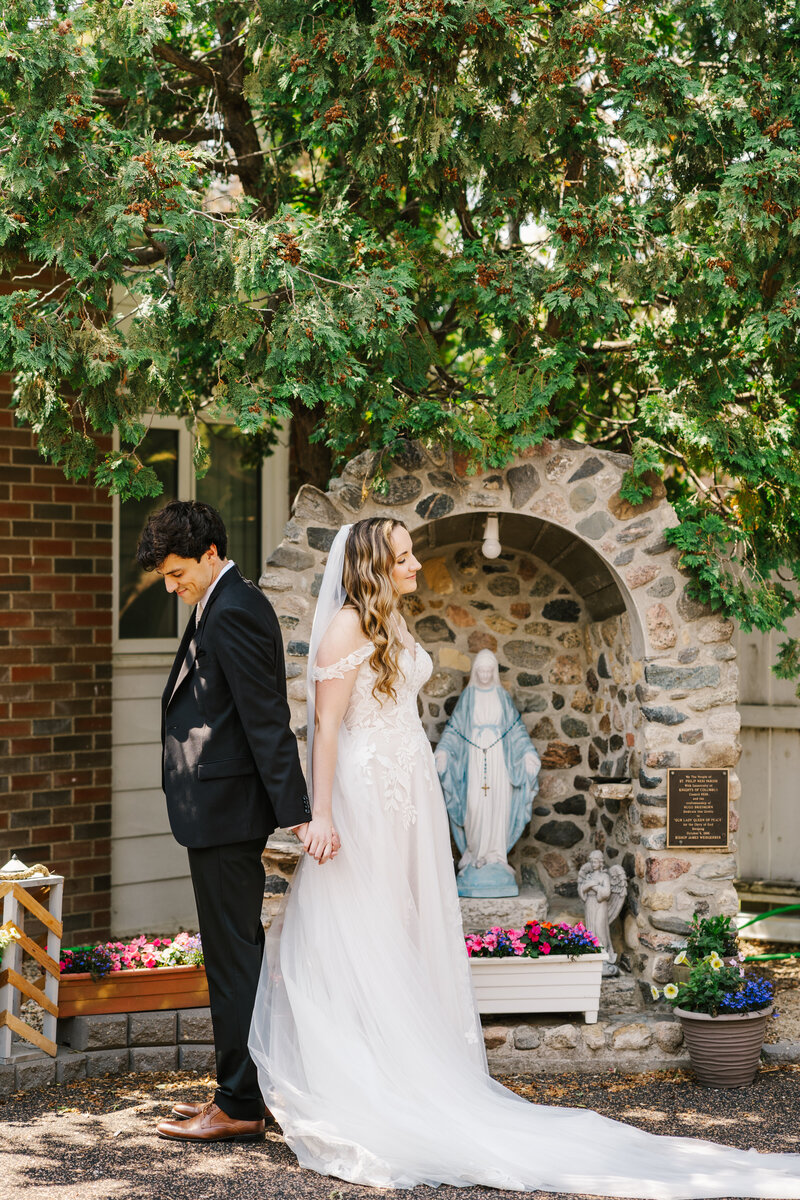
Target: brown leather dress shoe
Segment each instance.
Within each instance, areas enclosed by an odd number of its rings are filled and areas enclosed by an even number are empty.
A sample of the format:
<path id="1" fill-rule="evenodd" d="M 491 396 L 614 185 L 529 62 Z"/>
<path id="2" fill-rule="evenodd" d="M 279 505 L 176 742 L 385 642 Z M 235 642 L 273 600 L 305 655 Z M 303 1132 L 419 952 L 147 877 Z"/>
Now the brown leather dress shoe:
<path id="1" fill-rule="evenodd" d="M 205 1106 L 203 1102 L 178 1102 L 173 1107 L 170 1114 L 182 1120 L 189 1119 L 198 1116 L 202 1111 Z M 265 1105 L 264 1112 L 266 1125 L 274 1123 L 274 1118 L 271 1112 Z"/>
<path id="2" fill-rule="evenodd" d="M 228 1117 L 215 1103 L 211 1102 L 201 1108 L 197 1115 L 181 1121 L 161 1121 L 157 1127 L 157 1133 L 162 1138 L 203 1143 L 222 1141 L 246 1142 L 263 1140 L 265 1125 L 264 1119 L 247 1121 L 238 1120 Z"/>

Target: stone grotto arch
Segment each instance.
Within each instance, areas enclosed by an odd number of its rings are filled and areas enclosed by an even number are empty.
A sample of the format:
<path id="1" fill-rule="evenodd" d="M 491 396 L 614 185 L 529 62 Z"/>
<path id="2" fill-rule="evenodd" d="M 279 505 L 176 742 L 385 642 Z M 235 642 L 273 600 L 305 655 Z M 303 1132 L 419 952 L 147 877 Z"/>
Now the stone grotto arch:
<path id="1" fill-rule="evenodd" d="M 372 486 L 376 457 L 368 452 L 351 461 L 325 494 L 307 484 L 298 492 L 283 540 L 269 558 L 260 583 L 275 607 L 284 632 L 293 727 L 304 740 L 307 655 L 314 603 L 329 547 L 340 524 L 373 515 L 396 515 L 409 527 L 423 569 L 417 592 L 405 602 L 408 624 L 434 659 L 434 673 L 420 696 L 426 732 L 434 745 L 466 681 L 472 657 L 486 645 L 498 654 L 503 682 L 513 697 L 542 759 L 541 785 L 531 824 L 511 856 L 522 883 L 542 887 L 552 916 L 577 915 L 576 874 L 592 848 L 623 864 L 630 880 L 620 949 L 624 963 L 639 977 L 665 982 L 693 911 L 736 912 L 733 852 L 666 850 L 666 770 L 671 767 L 735 767 L 740 752 L 733 626 L 691 599 L 664 530 L 678 523 L 659 479 L 646 502 L 634 508 L 619 495 L 629 458 L 572 442 L 554 441 L 525 452 L 501 470 L 468 475 L 457 457 L 407 441 L 381 493 Z M 502 555 L 490 561 L 481 552 L 486 515 L 498 516 Z M 731 799 L 738 798 L 739 780 L 731 770 Z"/>

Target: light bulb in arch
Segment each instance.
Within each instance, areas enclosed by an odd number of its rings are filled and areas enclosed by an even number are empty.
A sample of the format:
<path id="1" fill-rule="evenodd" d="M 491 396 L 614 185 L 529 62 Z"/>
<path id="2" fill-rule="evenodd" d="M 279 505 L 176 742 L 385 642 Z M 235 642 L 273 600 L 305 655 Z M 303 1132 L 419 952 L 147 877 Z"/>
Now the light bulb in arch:
<path id="1" fill-rule="evenodd" d="M 482 548 L 482 552 L 485 557 L 491 559 L 497 558 L 501 552 L 501 544 L 499 540 L 499 518 L 495 515 L 489 515 L 486 519 Z"/>

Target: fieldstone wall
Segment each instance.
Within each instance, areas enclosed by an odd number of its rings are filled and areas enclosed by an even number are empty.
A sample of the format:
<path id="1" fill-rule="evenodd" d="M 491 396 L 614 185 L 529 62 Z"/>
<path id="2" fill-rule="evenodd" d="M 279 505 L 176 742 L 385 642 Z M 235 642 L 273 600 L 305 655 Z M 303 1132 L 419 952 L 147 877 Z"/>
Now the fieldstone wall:
<path id="1" fill-rule="evenodd" d="M 511 856 L 522 883 L 540 883 L 550 901 L 569 911 L 564 901 L 576 898 L 576 873 L 592 849 L 604 846 L 610 859 L 620 856 L 610 815 L 600 814 L 589 793 L 593 775 L 612 777 L 628 775 L 635 739 L 628 690 L 614 682 L 628 678 L 630 633 L 627 615 L 593 623 L 583 599 L 559 571 L 532 555 L 504 551 L 497 560 L 486 560 L 474 544 L 451 545 L 422 559 L 423 570 L 416 593 L 404 601 L 405 614 L 416 636 L 434 657 L 434 672 L 421 694 L 423 721 L 432 744 L 436 743 L 468 679 L 474 656 L 485 647 L 497 654 L 502 682 L 510 693 L 543 762 L 533 821 Z"/>
<path id="2" fill-rule="evenodd" d="M 504 684 L 513 696 L 542 759 L 541 788 L 530 827 L 513 854 L 523 882 L 541 882 L 555 913 L 578 911 L 575 884 L 578 868 L 596 845 L 625 866 L 630 882 L 619 945 L 624 965 L 643 981 L 665 982 L 693 911 L 736 912 L 734 852 L 671 852 L 666 849 L 666 770 L 671 767 L 735 767 L 740 752 L 733 626 L 690 598 L 676 553 L 663 534 L 678 521 L 655 478 L 651 497 L 635 509 L 619 496 L 628 458 L 574 443 L 553 441 L 526 453 L 499 472 L 468 476 L 457 457 L 408 442 L 383 487 L 373 486 L 376 458 L 368 453 L 352 461 L 325 494 L 308 485 L 299 492 L 282 542 L 270 557 L 261 581 L 285 630 L 288 688 L 295 732 L 305 739 L 305 679 L 312 616 L 328 550 L 339 525 L 371 515 L 397 516 L 408 526 L 424 568 L 417 593 L 406 602 L 409 626 L 434 659 L 434 674 L 421 695 L 423 721 L 434 744 L 467 678 L 473 654 L 486 645 L 498 654 Z M 481 556 L 483 521 L 490 512 L 499 516 L 502 555 L 494 561 Z M 738 799 L 739 779 L 731 770 L 731 797 Z"/>

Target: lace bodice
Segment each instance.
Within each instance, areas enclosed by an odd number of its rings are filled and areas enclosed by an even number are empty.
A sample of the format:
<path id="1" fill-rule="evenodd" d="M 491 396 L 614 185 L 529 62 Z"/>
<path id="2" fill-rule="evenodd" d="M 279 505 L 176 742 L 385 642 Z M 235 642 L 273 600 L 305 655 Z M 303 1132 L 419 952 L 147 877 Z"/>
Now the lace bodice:
<path id="1" fill-rule="evenodd" d="M 347 656 L 337 661 L 329 667 L 320 667 L 315 664 L 311 667 L 311 678 L 315 681 L 331 680 L 335 678 L 342 679 L 352 670 L 356 668 L 370 656 L 373 647 L 371 642 L 367 642 Z"/>
<path id="2" fill-rule="evenodd" d="M 405 646 L 398 657 L 401 673 L 395 686 L 397 701 L 372 695 L 376 674 L 368 662 L 374 646 L 368 642 L 349 655 L 328 667 L 322 668 L 315 665 L 311 668 L 313 681 L 340 678 L 353 670 L 359 670 L 343 723 L 348 730 L 389 728 L 394 733 L 423 733 L 417 710 L 417 694 L 432 672 L 432 660 L 422 646 L 416 643 L 414 654 Z"/>
<path id="3" fill-rule="evenodd" d="M 372 643 L 366 643 L 351 654 L 326 668 L 312 667 L 312 680 L 342 678 L 353 669 L 358 672 L 340 733 L 339 765 L 356 772 L 375 797 L 380 797 L 385 811 L 398 819 L 406 830 L 416 823 L 417 811 L 412 785 L 414 765 L 418 764 L 430 793 L 436 788 L 430 746 L 417 710 L 417 693 L 432 671 L 432 659 L 417 642 L 414 654 L 405 646 L 399 656 L 400 675 L 395 685 L 396 700 L 372 694 L 377 674 L 367 662 L 373 650 Z"/>

